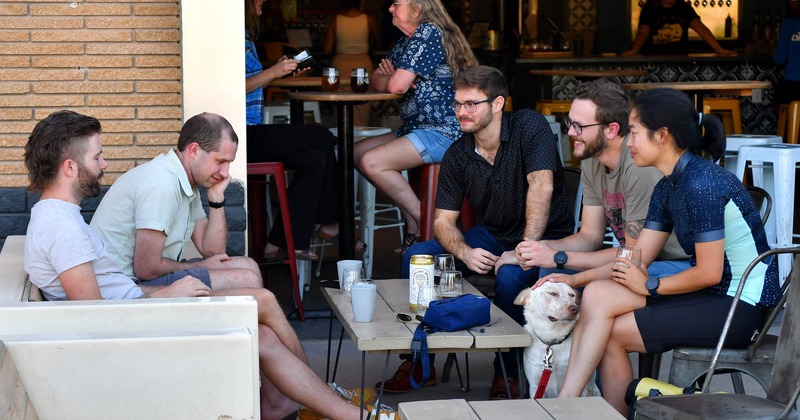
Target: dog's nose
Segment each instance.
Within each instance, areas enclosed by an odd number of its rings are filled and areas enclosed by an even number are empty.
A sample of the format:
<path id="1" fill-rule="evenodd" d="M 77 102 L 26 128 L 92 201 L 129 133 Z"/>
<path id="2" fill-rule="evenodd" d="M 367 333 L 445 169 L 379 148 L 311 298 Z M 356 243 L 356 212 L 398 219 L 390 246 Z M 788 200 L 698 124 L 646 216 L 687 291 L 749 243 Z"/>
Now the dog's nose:
<path id="1" fill-rule="evenodd" d="M 577 314 L 579 311 L 579 306 L 575 305 L 571 305 L 568 307 L 568 311 L 573 314 Z"/>

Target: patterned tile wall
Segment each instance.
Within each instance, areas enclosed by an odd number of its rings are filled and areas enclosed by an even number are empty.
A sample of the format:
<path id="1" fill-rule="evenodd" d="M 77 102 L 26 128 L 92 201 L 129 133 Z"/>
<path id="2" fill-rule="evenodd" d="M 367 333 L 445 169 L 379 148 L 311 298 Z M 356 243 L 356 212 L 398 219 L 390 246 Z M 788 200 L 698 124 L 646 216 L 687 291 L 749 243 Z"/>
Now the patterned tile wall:
<path id="1" fill-rule="evenodd" d="M 661 63 L 657 66 L 637 67 L 649 71 L 647 76 L 633 77 L 620 77 L 610 78 L 620 83 L 653 82 L 704 81 L 727 80 L 757 80 L 770 81 L 775 85 L 783 76 L 780 72 L 776 72 L 774 66 L 749 63 L 718 65 L 701 64 L 671 65 Z M 775 134 L 777 126 L 777 116 L 773 104 L 773 88 L 762 89 L 761 102 L 755 102 L 751 97 L 740 97 L 743 132 L 753 134 Z M 557 76 L 553 78 L 552 99 L 571 100 L 574 96 L 575 88 L 581 83 L 575 77 Z M 602 67 L 579 67 L 583 69 L 598 69 Z M 605 65 L 602 69 L 609 69 Z"/>

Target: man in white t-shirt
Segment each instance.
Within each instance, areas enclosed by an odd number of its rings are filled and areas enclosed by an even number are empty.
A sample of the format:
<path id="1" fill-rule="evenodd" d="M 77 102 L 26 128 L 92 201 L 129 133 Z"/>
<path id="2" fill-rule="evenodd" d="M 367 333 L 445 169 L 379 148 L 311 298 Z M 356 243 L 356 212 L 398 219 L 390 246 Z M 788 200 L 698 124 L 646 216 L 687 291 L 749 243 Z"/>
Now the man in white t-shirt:
<path id="1" fill-rule="evenodd" d="M 123 273 L 149 285 L 166 285 L 188 274 L 201 279 L 215 290 L 239 287 L 263 287 L 260 269 L 255 261 L 247 257 L 226 255 L 228 229 L 225 214 L 225 191 L 231 180 L 228 167 L 237 155 L 238 137 L 229 122 L 218 114 L 202 113 L 188 119 L 181 130 L 176 148 L 128 171 L 115 182 L 103 198 L 90 223 L 106 244 L 111 255 L 122 267 Z M 190 239 L 204 258 L 185 262 L 183 255 L 185 245 Z M 198 186 L 206 189 L 209 211 L 207 216 L 202 206 Z"/>
<path id="2" fill-rule="evenodd" d="M 29 172 L 30 190 L 42 193 L 41 199 L 33 207 L 26 237 L 24 267 L 30 279 L 51 300 L 120 299 L 156 297 L 195 297 L 212 295 L 211 287 L 194 277 L 186 276 L 166 286 L 141 286 L 125 275 L 108 253 L 102 240 L 82 218 L 79 205 L 84 197 L 99 195 L 103 170 L 108 166 L 103 158 L 100 140 L 101 125 L 97 119 L 70 111 L 60 111 L 50 115 L 36 125 L 25 147 L 25 164 Z M 214 295 L 252 295 L 258 303 L 258 322 L 259 358 L 262 374 L 261 411 L 282 418 L 298 409 L 298 402 L 332 418 L 357 418 L 360 409 L 337 396 L 309 367 L 299 340 L 286 319 L 273 294 L 263 287 L 214 291 Z"/>
<path id="3" fill-rule="evenodd" d="M 574 144 L 574 156 L 582 161 L 583 204 L 580 231 L 563 239 L 543 241 L 523 241 L 517 248 L 517 257 L 522 267 L 540 267 L 539 278 L 546 278 L 553 272 L 574 273 L 603 266 L 612 262 L 616 255 L 616 248 L 601 249 L 607 226 L 611 229 L 620 246 L 634 246 L 645 221 L 653 188 L 663 175 L 652 167 L 638 167 L 633 161 L 627 142 L 630 100 L 620 85 L 604 79 L 583 83 L 578 87 L 568 115 L 563 121 Z M 682 251 L 673 232 L 658 258 L 648 268 L 651 276 L 658 277 L 684 270 L 688 267 L 688 256 Z"/>

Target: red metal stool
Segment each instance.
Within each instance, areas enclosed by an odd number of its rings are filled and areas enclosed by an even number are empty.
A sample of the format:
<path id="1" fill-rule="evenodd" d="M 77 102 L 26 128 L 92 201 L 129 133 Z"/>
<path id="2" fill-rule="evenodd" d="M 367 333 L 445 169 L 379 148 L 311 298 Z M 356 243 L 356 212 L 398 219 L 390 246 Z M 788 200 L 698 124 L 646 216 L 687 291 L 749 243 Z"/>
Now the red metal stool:
<path id="1" fill-rule="evenodd" d="M 440 164 L 436 163 L 432 164 L 425 164 L 422 168 L 421 196 L 420 237 L 420 241 L 425 241 L 433 239 L 433 224 L 435 208 L 435 202 Z M 469 204 L 466 199 L 464 199 L 460 213 L 461 229 L 465 231 L 475 225 L 475 218 L 473 209 Z"/>
<path id="2" fill-rule="evenodd" d="M 289 265 L 293 286 L 293 294 L 300 321 L 305 320 L 302 299 L 299 287 L 298 271 L 288 203 L 284 165 L 280 162 L 266 162 L 262 163 L 247 163 L 248 185 L 248 195 L 250 226 L 250 257 L 257 261 L 263 261 L 262 253 L 266 244 L 266 207 L 265 176 L 270 174 L 274 177 L 277 190 L 282 221 L 285 232 L 288 258 L 281 263 Z"/>

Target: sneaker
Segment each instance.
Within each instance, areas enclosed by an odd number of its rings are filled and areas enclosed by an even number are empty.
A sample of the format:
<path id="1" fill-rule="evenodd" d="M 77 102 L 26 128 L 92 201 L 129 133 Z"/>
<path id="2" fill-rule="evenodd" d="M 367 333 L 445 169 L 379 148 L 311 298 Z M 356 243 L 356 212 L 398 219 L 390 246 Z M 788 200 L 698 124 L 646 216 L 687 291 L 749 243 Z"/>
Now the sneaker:
<path id="1" fill-rule="evenodd" d="M 357 406 L 361 406 L 360 388 L 348 389 L 343 388 L 333 383 L 327 384 L 338 394 L 344 399 Z M 369 406 L 374 405 L 377 399 L 377 394 L 374 389 L 365 388 L 364 393 L 364 398 L 365 406 Z"/>
<path id="2" fill-rule="evenodd" d="M 370 419 L 377 420 L 399 420 L 399 416 L 394 409 L 384 404 L 380 404 L 380 410 L 374 407 L 369 406 L 369 410 L 371 414 Z"/>
<path id="3" fill-rule="evenodd" d="M 361 402 L 359 389 L 346 389 L 339 386 L 335 383 L 328 383 L 328 385 L 331 389 L 333 391 L 343 399 L 356 406 L 360 406 Z M 327 420 L 328 418 L 312 409 L 301 405 L 298 411 L 297 420 Z M 364 393 L 365 399 L 365 406 L 369 408 L 374 405 L 377 399 L 377 393 L 372 389 L 365 389 Z"/>

